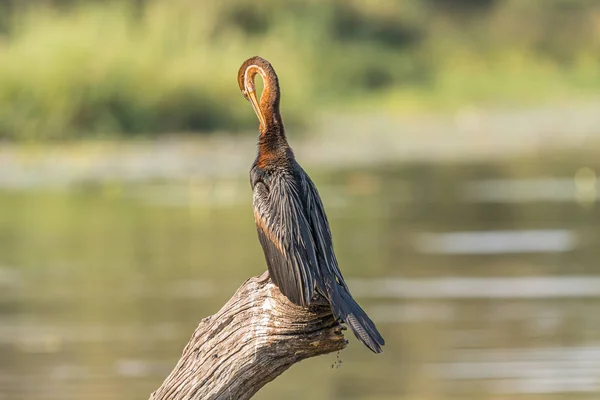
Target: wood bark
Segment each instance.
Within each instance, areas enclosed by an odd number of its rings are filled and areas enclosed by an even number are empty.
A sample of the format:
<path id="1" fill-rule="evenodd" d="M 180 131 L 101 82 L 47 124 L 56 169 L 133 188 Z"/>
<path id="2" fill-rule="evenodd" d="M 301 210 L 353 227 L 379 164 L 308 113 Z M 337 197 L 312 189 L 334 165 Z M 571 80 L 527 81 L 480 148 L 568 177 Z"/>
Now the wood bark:
<path id="1" fill-rule="evenodd" d="M 196 329 L 174 369 L 159 388 L 149 396 L 151 400 L 249 399 L 263 386 L 274 379 L 294 364 L 304 359 L 341 350 L 346 347 L 342 326 L 333 318 L 328 302 L 318 297 L 308 309 L 300 307 L 290 302 L 271 281 L 267 272 L 259 276 L 250 279 L 243 284 L 217 314 L 204 318 Z"/>

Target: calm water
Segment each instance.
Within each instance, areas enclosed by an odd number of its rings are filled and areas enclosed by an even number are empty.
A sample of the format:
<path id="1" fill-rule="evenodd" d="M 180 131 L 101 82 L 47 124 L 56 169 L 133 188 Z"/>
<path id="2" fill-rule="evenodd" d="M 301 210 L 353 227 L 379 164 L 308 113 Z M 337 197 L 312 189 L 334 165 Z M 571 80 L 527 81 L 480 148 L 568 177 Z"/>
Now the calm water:
<path id="1" fill-rule="evenodd" d="M 600 216 L 595 203 L 600 189 L 593 173 L 600 170 L 600 159 L 557 156 L 493 164 L 403 165 L 358 172 L 349 170 L 323 174 L 310 171 L 319 187 L 330 218 L 338 257 L 353 292 L 377 323 L 388 343 L 382 356 L 372 355 L 351 337 L 349 347 L 339 355 L 343 364 L 333 369 L 336 354 L 304 361 L 261 390 L 256 399 L 495 399 L 593 399 L 600 393 Z M 118 182 L 78 185 L 66 191 L 0 191 L 0 400 L 75 399 L 146 399 L 170 371 L 200 318 L 215 313 L 245 279 L 263 272 L 265 265 L 253 226 L 250 189 L 246 180 L 232 181 L 159 182 L 129 187 Z"/>

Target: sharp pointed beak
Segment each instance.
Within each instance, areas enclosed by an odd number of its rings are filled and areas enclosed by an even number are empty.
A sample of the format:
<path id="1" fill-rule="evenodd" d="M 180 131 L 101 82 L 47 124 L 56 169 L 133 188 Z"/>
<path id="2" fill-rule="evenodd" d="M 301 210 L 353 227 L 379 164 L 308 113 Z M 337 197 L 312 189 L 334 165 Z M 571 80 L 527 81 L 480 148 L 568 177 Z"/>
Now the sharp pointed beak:
<path id="1" fill-rule="evenodd" d="M 260 123 L 263 129 L 266 129 L 266 121 L 260 109 L 258 100 L 256 96 L 256 92 L 254 90 L 246 92 L 248 93 L 248 99 L 253 107 L 254 111 L 257 116 Z"/>

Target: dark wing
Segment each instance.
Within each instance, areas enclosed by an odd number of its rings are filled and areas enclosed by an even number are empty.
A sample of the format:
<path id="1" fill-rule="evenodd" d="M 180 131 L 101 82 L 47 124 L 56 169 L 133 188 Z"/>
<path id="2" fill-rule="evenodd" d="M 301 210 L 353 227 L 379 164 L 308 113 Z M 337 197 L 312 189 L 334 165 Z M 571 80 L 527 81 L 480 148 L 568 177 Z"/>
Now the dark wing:
<path id="1" fill-rule="evenodd" d="M 309 223 L 306 217 L 303 202 L 300 196 L 300 183 L 293 175 L 280 173 L 269 176 L 268 183 L 259 180 L 254 186 L 254 196 L 253 200 L 255 220 L 259 237 L 265 256 L 271 278 L 285 296 L 293 302 L 302 306 L 308 306 L 314 292 L 315 278 L 314 273 L 317 267 L 317 262 L 314 244 Z"/>
<path id="2" fill-rule="evenodd" d="M 316 252 L 319 256 L 321 277 L 330 276 L 335 278 L 336 282 L 346 290 L 348 289 L 338 265 L 333 248 L 332 237 L 327 217 L 325 213 L 323 205 L 316 187 L 308 175 L 302 170 L 301 186 L 304 200 L 306 207 L 309 224 L 313 233 L 313 237 L 315 244 Z"/>
<path id="3" fill-rule="evenodd" d="M 319 267 L 316 273 L 319 290 L 329 299 L 332 310 L 336 318 L 341 318 L 351 329 L 359 340 L 374 352 L 380 353 L 385 342 L 375 325 L 365 312 L 352 297 L 339 268 L 333 249 L 332 236 L 322 202 L 315 186 L 306 173 L 302 171 L 301 185 L 306 207 L 308 220 L 312 231 L 319 262 Z"/>

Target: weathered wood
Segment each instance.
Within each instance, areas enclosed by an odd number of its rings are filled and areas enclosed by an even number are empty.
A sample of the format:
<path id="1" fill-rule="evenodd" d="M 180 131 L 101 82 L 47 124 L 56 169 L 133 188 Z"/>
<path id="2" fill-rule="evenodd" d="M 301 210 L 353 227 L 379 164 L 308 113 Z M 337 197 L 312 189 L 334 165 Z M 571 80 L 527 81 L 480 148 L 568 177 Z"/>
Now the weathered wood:
<path id="1" fill-rule="evenodd" d="M 320 299 L 307 310 L 290 302 L 269 279 L 266 271 L 262 276 L 252 278 L 245 282 L 218 313 L 202 320 L 185 348 L 177 365 L 158 390 L 151 394 L 150 400 L 249 399 L 261 388 L 294 364 L 304 359 L 341 350 L 348 344 L 343 335 L 343 328 L 334 320 L 327 302 Z"/>

